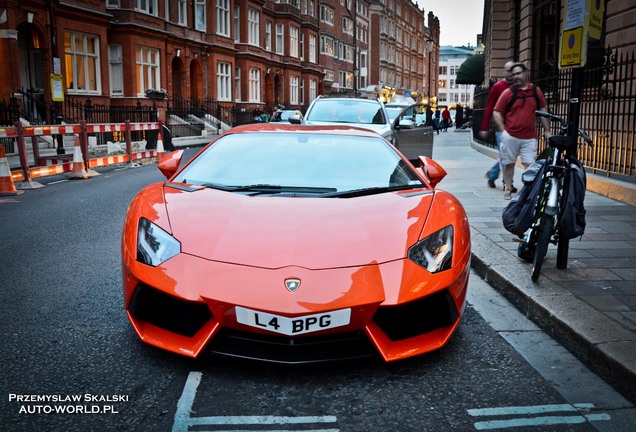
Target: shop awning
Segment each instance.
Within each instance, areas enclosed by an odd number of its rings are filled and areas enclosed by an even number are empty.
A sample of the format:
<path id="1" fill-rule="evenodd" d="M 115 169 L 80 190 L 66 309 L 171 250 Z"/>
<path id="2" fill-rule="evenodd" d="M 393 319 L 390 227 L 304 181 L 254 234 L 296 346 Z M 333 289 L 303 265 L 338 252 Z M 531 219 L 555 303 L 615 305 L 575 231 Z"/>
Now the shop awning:
<path id="1" fill-rule="evenodd" d="M 468 58 L 461 64 L 457 74 L 456 83 L 461 84 L 471 84 L 478 85 L 484 83 L 484 73 L 485 69 L 484 56 L 483 54 L 477 54 Z"/>

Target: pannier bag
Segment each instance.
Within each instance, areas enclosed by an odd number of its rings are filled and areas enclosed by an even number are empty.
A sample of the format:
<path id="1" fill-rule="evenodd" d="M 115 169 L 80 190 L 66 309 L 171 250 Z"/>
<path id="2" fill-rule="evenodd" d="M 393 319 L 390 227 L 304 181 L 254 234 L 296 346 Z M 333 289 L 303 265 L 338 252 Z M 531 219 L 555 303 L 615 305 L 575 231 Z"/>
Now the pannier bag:
<path id="1" fill-rule="evenodd" d="M 519 192 L 511 200 L 507 206 L 503 209 L 502 216 L 503 224 L 506 230 L 516 235 L 520 238 L 523 238 L 525 231 L 532 225 L 535 207 L 538 196 L 546 160 L 542 159 L 535 162 L 527 168 L 522 175 L 523 186 Z"/>
<path id="2" fill-rule="evenodd" d="M 571 239 L 582 236 L 584 233 L 586 224 L 584 203 L 586 188 L 586 175 L 584 170 L 579 161 L 575 160 L 570 162 L 569 179 L 569 183 L 565 188 L 564 192 L 566 195 L 564 200 L 565 204 L 561 217 L 558 223 L 559 232 L 561 237 Z"/>

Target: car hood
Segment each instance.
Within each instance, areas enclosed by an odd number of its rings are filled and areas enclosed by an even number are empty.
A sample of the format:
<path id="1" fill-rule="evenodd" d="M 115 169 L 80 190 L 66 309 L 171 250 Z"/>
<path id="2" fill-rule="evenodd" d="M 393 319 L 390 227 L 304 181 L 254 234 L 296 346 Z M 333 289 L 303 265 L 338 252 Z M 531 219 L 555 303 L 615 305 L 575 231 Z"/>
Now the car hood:
<path id="1" fill-rule="evenodd" d="M 337 125 L 340 126 L 352 126 L 364 129 L 370 130 L 379 134 L 384 137 L 386 137 L 391 134 L 391 126 L 387 124 L 380 124 L 358 123 L 340 123 L 316 121 L 306 121 L 305 124 L 313 126 L 322 126 L 326 125 L 331 126 Z"/>
<path id="2" fill-rule="evenodd" d="M 202 189 L 191 192 L 164 187 L 165 205 L 172 233 L 181 243 L 182 252 L 215 261 L 267 268 L 279 268 L 292 265 L 314 269 L 367 265 L 405 258 L 409 247 L 418 241 L 433 202 L 434 191 L 421 189 L 350 198 L 320 198 L 261 196 L 250 196 L 211 189 Z"/>

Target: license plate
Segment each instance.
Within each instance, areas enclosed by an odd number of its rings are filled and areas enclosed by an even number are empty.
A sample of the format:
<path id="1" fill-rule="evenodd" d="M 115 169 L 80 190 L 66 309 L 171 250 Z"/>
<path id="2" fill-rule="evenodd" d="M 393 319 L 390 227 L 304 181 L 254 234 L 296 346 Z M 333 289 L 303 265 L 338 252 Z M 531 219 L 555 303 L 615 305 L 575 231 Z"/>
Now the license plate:
<path id="1" fill-rule="evenodd" d="M 237 322 L 246 325 L 290 336 L 320 331 L 347 325 L 350 321 L 351 312 L 350 308 L 332 311 L 324 313 L 300 316 L 293 318 L 277 315 L 249 309 L 238 306 L 235 309 Z"/>

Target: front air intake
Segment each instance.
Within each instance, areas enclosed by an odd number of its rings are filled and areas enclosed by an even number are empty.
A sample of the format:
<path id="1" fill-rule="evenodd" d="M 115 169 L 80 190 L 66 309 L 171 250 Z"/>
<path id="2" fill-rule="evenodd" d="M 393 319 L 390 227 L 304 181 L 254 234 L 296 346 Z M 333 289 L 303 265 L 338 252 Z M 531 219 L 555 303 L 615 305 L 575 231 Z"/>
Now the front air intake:
<path id="1" fill-rule="evenodd" d="M 186 301 L 167 294 L 146 285 L 140 284 L 133 295 L 129 308 L 131 315 L 135 318 L 161 328 L 184 336 L 191 337 L 195 335 L 207 321 L 211 319 L 212 315 L 208 307 L 204 303 L 198 302 Z"/>
<path id="2" fill-rule="evenodd" d="M 380 307 L 373 318 L 375 322 L 392 341 L 397 341 L 424 334 L 454 324 L 459 316 L 451 295 L 445 290 L 402 305 Z"/>

